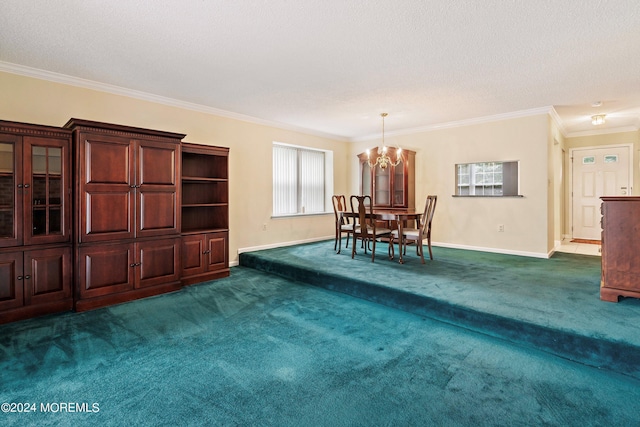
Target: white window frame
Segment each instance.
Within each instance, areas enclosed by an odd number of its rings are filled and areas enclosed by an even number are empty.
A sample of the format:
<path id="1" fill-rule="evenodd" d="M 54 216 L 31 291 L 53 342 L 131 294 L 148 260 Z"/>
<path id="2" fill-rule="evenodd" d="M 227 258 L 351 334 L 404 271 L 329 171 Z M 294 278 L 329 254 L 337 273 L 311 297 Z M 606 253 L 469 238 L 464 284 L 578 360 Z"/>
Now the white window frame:
<path id="1" fill-rule="evenodd" d="M 319 149 L 278 142 L 274 141 L 272 150 L 273 156 L 272 193 L 272 217 L 286 217 L 308 215 L 315 215 L 332 213 L 331 206 L 331 196 L 333 193 L 333 151 L 327 150 Z M 304 151 L 314 153 L 320 153 L 324 154 L 323 183 L 323 205 L 321 209 L 310 212 L 304 201 L 304 191 L 301 183 L 303 180 L 304 172 L 301 168 L 301 156 Z M 286 173 L 280 173 L 284 171 L 276 170 L 276 161 L 275 156 L 277 147 L 283 147 L 295 150 L 296 154 L 296 171 L 291 170 Z M 284 189 L 284 193 L 289 192 L 289 194 L 281 194 L 280 197 L 285 199 L 293 197 L 295 198 L 295 203 L 290 199 L 288 203 L 290 209 L 284 209 L 277 201 L 281 179 L 285 179 L 289 175 L 295 182 L 296 187 L 294 196 L 290 194 L 291 189 Z M 292 208 L 294 203 L 296 207 Z"/>
<path id="2" fill-rule="evenodd" d="M 456 181 L 455 196 L 464 197 L 510 197 L 519 196 L 519 161 L 494 161 L 492 162 L 483 162 L 456 164 Z M 503 169 L 507 164 L 507 170 Z"/>

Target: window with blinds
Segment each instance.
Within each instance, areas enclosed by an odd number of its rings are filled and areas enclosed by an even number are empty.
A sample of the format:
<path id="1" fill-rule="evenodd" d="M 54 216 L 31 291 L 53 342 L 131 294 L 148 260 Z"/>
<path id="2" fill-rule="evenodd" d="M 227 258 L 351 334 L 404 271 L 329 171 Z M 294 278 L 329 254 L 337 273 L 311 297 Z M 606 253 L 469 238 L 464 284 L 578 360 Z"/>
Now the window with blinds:
<path id="1" fill-rule="evenodd" d="M 326 153 L 322 151 L 279 144 L 273 144 L 273 216 L 320 213 L 325 213 L 326 187 L 325 171 L 326 167 Z"/>

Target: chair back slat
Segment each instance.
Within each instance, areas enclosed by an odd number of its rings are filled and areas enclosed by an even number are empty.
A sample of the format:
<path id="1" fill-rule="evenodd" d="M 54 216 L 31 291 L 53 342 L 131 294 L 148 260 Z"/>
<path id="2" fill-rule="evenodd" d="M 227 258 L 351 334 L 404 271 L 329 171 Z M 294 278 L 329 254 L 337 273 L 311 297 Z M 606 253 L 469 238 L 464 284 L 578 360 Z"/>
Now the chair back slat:
<path id="1" fill-rule="evenodd" d="M 373 233 L 375 233 L 375 225 L 370 220 L 370 218 L 367 218 L 367 213 L 372 214 L 372 207 L 371 198 L 368 194 L 363 196 L 351 195 L 350 201 L 352 212 L 357 213 L 357 224 L 360 228 L 360 235 L 366 235 L 371 234 L 370 228 L 373 228 Z M 367 212 L 367 205 L 369 208 L 369 212 Z M 356 207 L 354 202 L 358 205 Z"/>
<path id="2" fill-rule="evenodd" d="M 426 200 L 424 212 L 422 216 L 422 225 L 421 223 L 423 237 L 428 237 L 430 234 L 433 217 L 437 201 L 437 195 L 429 195 Z"/>

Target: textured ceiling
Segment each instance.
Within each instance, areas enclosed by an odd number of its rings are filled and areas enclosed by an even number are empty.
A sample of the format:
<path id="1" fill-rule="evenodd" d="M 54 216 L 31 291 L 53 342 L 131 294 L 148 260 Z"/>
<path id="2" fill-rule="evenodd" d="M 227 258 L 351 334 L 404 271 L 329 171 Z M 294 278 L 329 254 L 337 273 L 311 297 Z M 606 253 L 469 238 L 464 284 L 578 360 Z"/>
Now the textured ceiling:
<path id="1" fill-rule="evenodd" d="M 400 0 L 395 2 L 375 0 L 147 0 L 125 1 L 103 0 L 1 0 L 0 5 L 0 70 L 36 69 L 188 103 L 267 122 L 348 139 L 362 138 L 380 133 L 380 112 L 390 113 L 384 125 L 389 133 L 443 126 L 464 121 L 554 107 L 566 135 L 595 131 L 589 117 L 596 113 L 607 113 L 606 131 L 636 129 L 640 124 L 640 9 L 637 0 L 546 0 L 526 1 L 482 0 Z M 603 101 L 602 107 L 591 107 L 594 101 Z"/>

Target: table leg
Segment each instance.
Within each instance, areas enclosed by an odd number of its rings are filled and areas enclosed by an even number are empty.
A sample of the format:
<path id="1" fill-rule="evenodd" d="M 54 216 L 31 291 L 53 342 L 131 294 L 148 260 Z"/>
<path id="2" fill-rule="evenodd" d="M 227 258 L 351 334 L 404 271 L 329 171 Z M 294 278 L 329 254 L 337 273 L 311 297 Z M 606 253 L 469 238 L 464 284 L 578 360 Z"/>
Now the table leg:
<path id="1" fill-rule="evenodd" d="M 398 219 L 397 223 L 398 231 L 398 243 L 399 259 L 399 263 L 402 264 L 404 263 L 403 258 L 403 247 L 404 243 L 403 234 L 403 221 L 399 219 Z"/>

